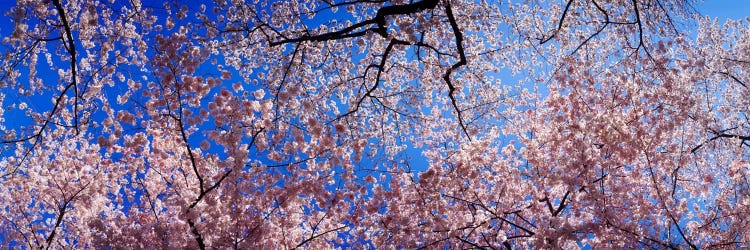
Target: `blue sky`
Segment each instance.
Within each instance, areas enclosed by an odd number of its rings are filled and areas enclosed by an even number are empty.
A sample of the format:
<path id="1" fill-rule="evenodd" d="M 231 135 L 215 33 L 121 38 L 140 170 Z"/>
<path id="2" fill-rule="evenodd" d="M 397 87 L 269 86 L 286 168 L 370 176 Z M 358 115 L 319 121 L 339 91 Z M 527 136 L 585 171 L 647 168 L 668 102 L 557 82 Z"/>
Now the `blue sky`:
<path id="1" fill-rule="evenodd" d="M 703 15 L 707 15 L 712 17 L 716 17 L 723 21 L 728 18 L 733 19 L 742 19 L 750 17 L 750 0 L 708 0 L 701 3 L 696 4 L 697 10 Z"/>

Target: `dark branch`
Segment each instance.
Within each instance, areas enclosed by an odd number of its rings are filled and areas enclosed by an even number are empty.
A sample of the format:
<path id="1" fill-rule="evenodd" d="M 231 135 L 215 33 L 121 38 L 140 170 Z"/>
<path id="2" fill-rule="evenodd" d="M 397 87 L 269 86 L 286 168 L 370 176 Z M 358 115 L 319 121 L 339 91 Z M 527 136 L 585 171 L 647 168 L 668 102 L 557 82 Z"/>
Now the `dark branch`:
<path id="1" fill-rule="evenodd" d="M 680 226 L 678 222 L 672 214 L 672 213 L 668 211 L 668 214 L 670 218 L 675 225 L 676 229 L 677 227 L 678 232 L 685 242 L 689 245 L 691 249 L 696 250 L 698 249 L 697 246 L 692 243 L 686 236 Z"/>
<path id="2" fill-rule="evenodd" d="M 359 22 L 340 30 L 316 35 L 305 35 L 295 38 L 285 39 L 278 41 L 270 42 L 270 46 L 276 46 L 290 43 L 294 43 L 310 41 L 314 41 L 318 42 L 356 37 L 365 36 L 369 30 L 387 38 L 386 17 L 396 15 L 407 15 L 417 13 L 427 9 L 432 9 L 437 6 L 438 0 L 423 0 L 417 2 L 401 5 L 393 5 L 380 8 L 377 12 L 376 16 L 370 19 Z M 367 27 L 374 25 L 374 27 Z"/>
<path id="3" fill-rule="evenodd" d="M 561 29 L 569 9 L 572 4 L 574 0 L 569 0 L 567 3 L 560 19 L 557 27 L 555 31 L 548 37 L 540 41 L 540 44 L 543 44 L 547 42 L 556 36 L 556 35 L 560 30 Z"/>
<path id="4" fill-rule="evenodd" d="M 186 134 L 183 122 L 183 108 L 182 101 L 178 100 L 178 117 L 174 117 L 178 124 L 182 139 L 185 145 L 191 163 L 192 169 L 197 178 L 199 182 L 199 194 L 200 192 L 199 198 L 204 192 L 205 194 L 204 187 L 204 181 L 197 168 L 195 157 L 190 146 L 188 142 L 188 138 Z M 176 88 L 178 97 L 179 99 L 181 95 L 179 89 L 180 88 Z"/>
<path id="5" fill-rule="evenodd" d="M 76 135 L 80 133 L 78 126 L 78 98 L 79 96 L 77 84 L 76 53 L 75 43 L 72 34 L 70 26 L 65 14 L 63 7 L 59 0 L 52 0 L 58 12 L 66 34 L 67 44 L 65 47 L 71 57 L 70 64 L 72 74 L 71 77 L 71 83 L 67 85 L 61 94 L 61 96 L 65 94 L 71 87 L 74 89 L 74 119 L 73 119 Z M 58 98 L 58 100 L 55 105 L 55 109 L 57 107 L 57 103 L 62 98 Z M 53 111 L 50 115 L 55 112 L 53 108 Z"/>
<path id="6" fill-rule="evenodd" d="M 53 240 L 56 235 L 56 231 L 62 224 L 63 219 L 66 213 L 68 207 L 73 200 L 84 190 L 85 190 L 90 183 L 88 183 L 73 194 L 70 198 L 66 199 L 58 206 L 58 215 L 54 226 L 50 234 L 45 240 L 46 244 L 46 249 L 51 249 L 51 244 Z"/>
<path id="7" fill-rule="evenodd" d="M 284 72 L 280 83 L 276 90 L 276 94 L 274 96 L 274 103 L 278 103 L 279 95 L 283 89 L 285 83 L 291 68 L 294 63 L 294 61 L 299 51 L 299 47 L 302 45 L 298 43 L 295 47 L 294 51 L 288 65 L 287 66 Z M 275 105 L 276 107 L 275 112 L 276 110 L 276 116 L 278 120 L 280 109 L 280 105 Z M 304 62 L 299 62 L 302 63 Z"/>
<path id="8" fill-rule="evenodd" d="M 649 58 L 653 60 L 653 58 L 645 44 L 643 26 L 637 0 L 632 0 L 636 21 L 635 21 L 638 27 L 639 37 L 639 41 L 638 48 L 643 48 L 646 54 Z"/>
<path id="9" fill-rule="evenodd" d="M 733 75 L 728 72 L 718 71 L 714 71 L 714 73 L 718 73 L 719 74 L 724 75 L 730 78 L 741 85 L 742 86 L 747 89 L 748 88 L 746 84 L 738 78 L 737 77 Z"/>
<path id="10" fill-rule="evenodd" d="M 455 110 L 457 114 L 458 122 L 467 138 L 471 141 L 471 138 L 463 121 L 461 110 L 458 106 L 457 101 L 455 97 L 455 92 L 456 88 L 452 83 L 450 78 L 452 72 L 462 66 L 466 65 L 467 61 L 464 50 L 463 43 L 463 35 L 459 28 L 451 8 L 450 1 L 446 1 L 446 14 L 453 31 L 456 41 L 457 50 L 459 54 L 459 61 L 452 65 L 446 72 L 443 77 L 444 80 L 448 86 L 449 90 L 448 94 L 451 101 L 452 105 Z"/>
<path id="11" fill-rule="evenodd" d="M 475 249 L 485 249 L 485 248 L 475 243 L 462 238 L 457 236 L 453 237 L 455 238 L 462 242 L 472 246 Z"/>
<path id="12" fill-rule="evenodd" d="M 392 50 L 394 45 L 398 44 L 405 45 L 409 45 L 408 42 L 396 39 L 391 39 L 391 40 L 385 50 L 381 59 L 380 64 L 376 67 L 378 67 L 378 71 L 376 75 L 376 80 L 372 87 L 368 89 L 364 95 L 358 100 L 354 108 L 346 113 L 338 117 L 343 117 L 351 114 L 357 111 L 366 97 L 372 97 L 372 92 L 378 88 L 382 73 L 384 71 L 387 60 L 389 55 Z"/>
<path id="13" fill-rule="evenodd" d="M 691 153 L 694 153 L 707 143 L 722 138 L 737 139 L 741 140 L 741 145 L 743 145 L 750 146 L 746 143 L 750 140 L 750 136 L 746 136 L 734 134 L 729 134 L 725 132 L 732 129 L 726 129 L 728 130 L 717 131 L 713 131 L 711 132 L 715 135 L 704 142 L 694 147 L 691 151 Z"/>
<path id="14" fill-rule="evenodd" d="M 192 233 L 198 245 L 199 249 L 204 250 L 206 247 L 203 239 L 202 236 L 195 226 L 195 223 L 191 220 L 193 219 L 188 219 L 188 223 L 191 229 L 191 233 Z"/>
<path id="15" fill-rule="evenodd" d="M 346 228 L 346 226 L 340 226 L 340 227 L 328 230 L 319 234 L 315 235 L 313 235 L 310 237 L 301 242 L 294 248 L 292 249 L 297 249 L 303 246 L 309 242 L 328 233 L 340 230 L 344 228 Z"/>

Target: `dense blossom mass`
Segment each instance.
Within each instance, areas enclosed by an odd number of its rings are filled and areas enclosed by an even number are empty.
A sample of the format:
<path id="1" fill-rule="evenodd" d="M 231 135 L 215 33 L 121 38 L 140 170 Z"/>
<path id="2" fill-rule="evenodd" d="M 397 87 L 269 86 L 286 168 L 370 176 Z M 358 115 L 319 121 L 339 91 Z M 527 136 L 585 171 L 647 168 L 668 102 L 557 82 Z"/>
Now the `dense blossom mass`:
<path id="1" fill-rule="evenodd" d="M 748 248 L 750 243 L 750 26 L 748 20 L 720 22 L 699 16 L 690 0 L 262 0 L 166 1 L 21 0 L 4 7 L 0 64 L 0 243 L 5 248 L 186 248 L 287 249 L 291 248 L 468 249 Z"/>

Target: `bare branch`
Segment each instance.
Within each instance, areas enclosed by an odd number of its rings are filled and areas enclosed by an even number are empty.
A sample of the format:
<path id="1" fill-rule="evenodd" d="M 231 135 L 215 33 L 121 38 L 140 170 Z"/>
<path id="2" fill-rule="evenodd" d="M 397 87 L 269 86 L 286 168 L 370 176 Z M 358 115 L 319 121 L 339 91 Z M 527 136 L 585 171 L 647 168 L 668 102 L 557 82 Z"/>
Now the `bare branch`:
<path id="1" fill-rule="evenodd" d="M 451 73 L 460 67 L 466 65 L 467 63 L 463 45 L 463 35 L 459 28 L 451 8 L 450 1 L 446 1 L 446 13 L 454 34 L 456 41 L 457 50 L 459 54 L 459 61 L 453 64 L 446 72 L 443 77 L 444 80 L 448 86 L 449 90 L 448 94 L 451 101 L 452 105 L 456 112 L 458 121 L 464 133 L 470 142 L 471 141 L 471 137 L 468 132 L 463 120 L 461 110 L 458 106 L 457 101 L 455 97 L 455 92 L 456 88 L 451 82 Z"/>
<path id="2" fill-rule="evenodd" d="M 314 41 L 318 42 L 356 37 L 364 36 L 368 32 L 374 32 L 385 38 L 388 36 L 386 26 L 386 17 L 396 15 L 405 15 L 418 13 L 426 9 L 432 9 L 437 6 L 438 0 L 423 0 L 417 2 L 401 5 L 392 5 L 383 7 L 378 10 L 376 16 L 370 19 L 359 22 L 340 30 L 316 35 L 305 35 L 295 38 L 285 39 L 270 42 L 270 46 L 276 46 L 284 44 L 310 41 Z M 374 27 L 367 27 L 374 25 Z"/>

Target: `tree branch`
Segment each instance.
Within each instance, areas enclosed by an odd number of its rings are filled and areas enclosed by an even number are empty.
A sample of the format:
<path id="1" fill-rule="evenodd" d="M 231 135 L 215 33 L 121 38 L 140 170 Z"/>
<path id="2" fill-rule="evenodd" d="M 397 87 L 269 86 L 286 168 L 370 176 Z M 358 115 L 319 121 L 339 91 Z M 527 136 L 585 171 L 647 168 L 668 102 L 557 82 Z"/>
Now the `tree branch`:
<path id="1" fill-rule="evenodd" d="M 455 92 L 456 88 L 452 83 L 450 78 L 452 72 L 462 66 L 466 65 L 467 61 L 464 50 L 463 43 L 463 35 L 459 28 L 451 8 L 450 1 L 446 1 L 446 14 L 454 34 L 456 41 L 457 50 L 459 54 L 459 61 L 453 64 L 446 72 L 443 77 L 444 80 L 448 86 L 449 90 L 448 94 L 451 101 L 453 107 L 457 113 L 457 117 L 459 124 L 469 141 L 471 141 L 471 138 L 463 121 L 461 110 L 458 106 L 457 101 L 455 97 Z"/>
<path id="2" fill-rule="evenodd" d="M 375 32 L 384 38 L 388 36 L 386 25 L 386 17 L 396 15 L 407 15 L 417 13 L 427 9 L 432 9 L 437 6 L 438 0 L 424 0 L 416 2 L 402 5 L 392 5 L 383 7 L 378 10 L 376 16 L 370 19 L 359 22 L 340 30 L 316 35 L 305 35 L 295 38 L 283 39 L 279 41 L 269 42 L 270 46 L 276 46 L 290 43 L 294 43 L 310 41 L 314 41 L 318 42 L 364 36 L 369 31 Z M 373 25 L 374 23 L 375 27 L 367 27 Z M 357 31 L 364 28 L 366 30 Z"/>
<path id="3" fill-rule="evenodd" d="M 378 71 L 376 75 L 376 79 L 374 85 L 366 91 L 366 92 L 357 102 L 354 108 L 346 113 L 341 115 L 339 117 L 344 117 L 353 113 L 357 111 L 366 97 L 372 97 L 371 93 L 378 88 L 382 73 L 384 71 L 387 60 L 389 55 L 392 50 L 394 45 L 398 44 L 405 45 L 409 45 L 408 42 L 396 39 L 391 39 L 391 40 L 385 50 L 381 59 L 380 64 L 376 67 L 378 67 Z"/>
<path id="4" fill-rule="evenodd" d="M 572 4 L 574 0 L 569 0 L 566 5 L 561 17 L 559 21 L 557 29 L 548 37 L 540 41 L 540 44 L 543 44 L 547 42 L 556 36 L 556 35 L 560 30 L 563 24 L 569 9 Z"/>
<path id="5" fill-rule="evenodd" d="M 301 242 L 296 246 L 292 249 L 297 249 L 303 246 L 309 242 L 315 239 L 331 232 L 337 231 L 347 227 L 348 226 L 339 226 L 341 227 L 334 228 L 321 233 L 316 235 L 313 235 L 310 237 Z"/>
<path id="6" fill-rule="evenodd" d="M 77 85 L 77 71 L 76 64 L 77 66 L 76 56 L 76 49 L 70 26 L 65 14 L 63 7 L 59 0 L 54 0 L 52 1 L 56 8 L 58 12 L 66 34 L 67 45 L 65 47 L 71 57 L 70 64 L 72 74 L 71 79 L 71 83 L 67 85 L 65 89 L 62 91 L 61 96 L 65 94 L 71 87 L 74 89 L 74 117 L 73 121 L 75 130 L 77 136 L 80 132 L 78 125 L 78 101 L 79 95 Z M 58 98 L 55 105 L 55 109 L 57 106 L 57 104 L 61 98 Z M 53 111 L 50 115 L 55 112 L 53 108 Z"/>
<path id="7" fill-rule="evenodd" d="M 206 247 L 203 239 L 202 236 L 195 226 L 195 223 L 191 220 L 193 219 L 188 219 L 188 223 L 190 227 L 192 233 L 198 245 L 199 249 L 203 250 L 207 248 Z"/>

